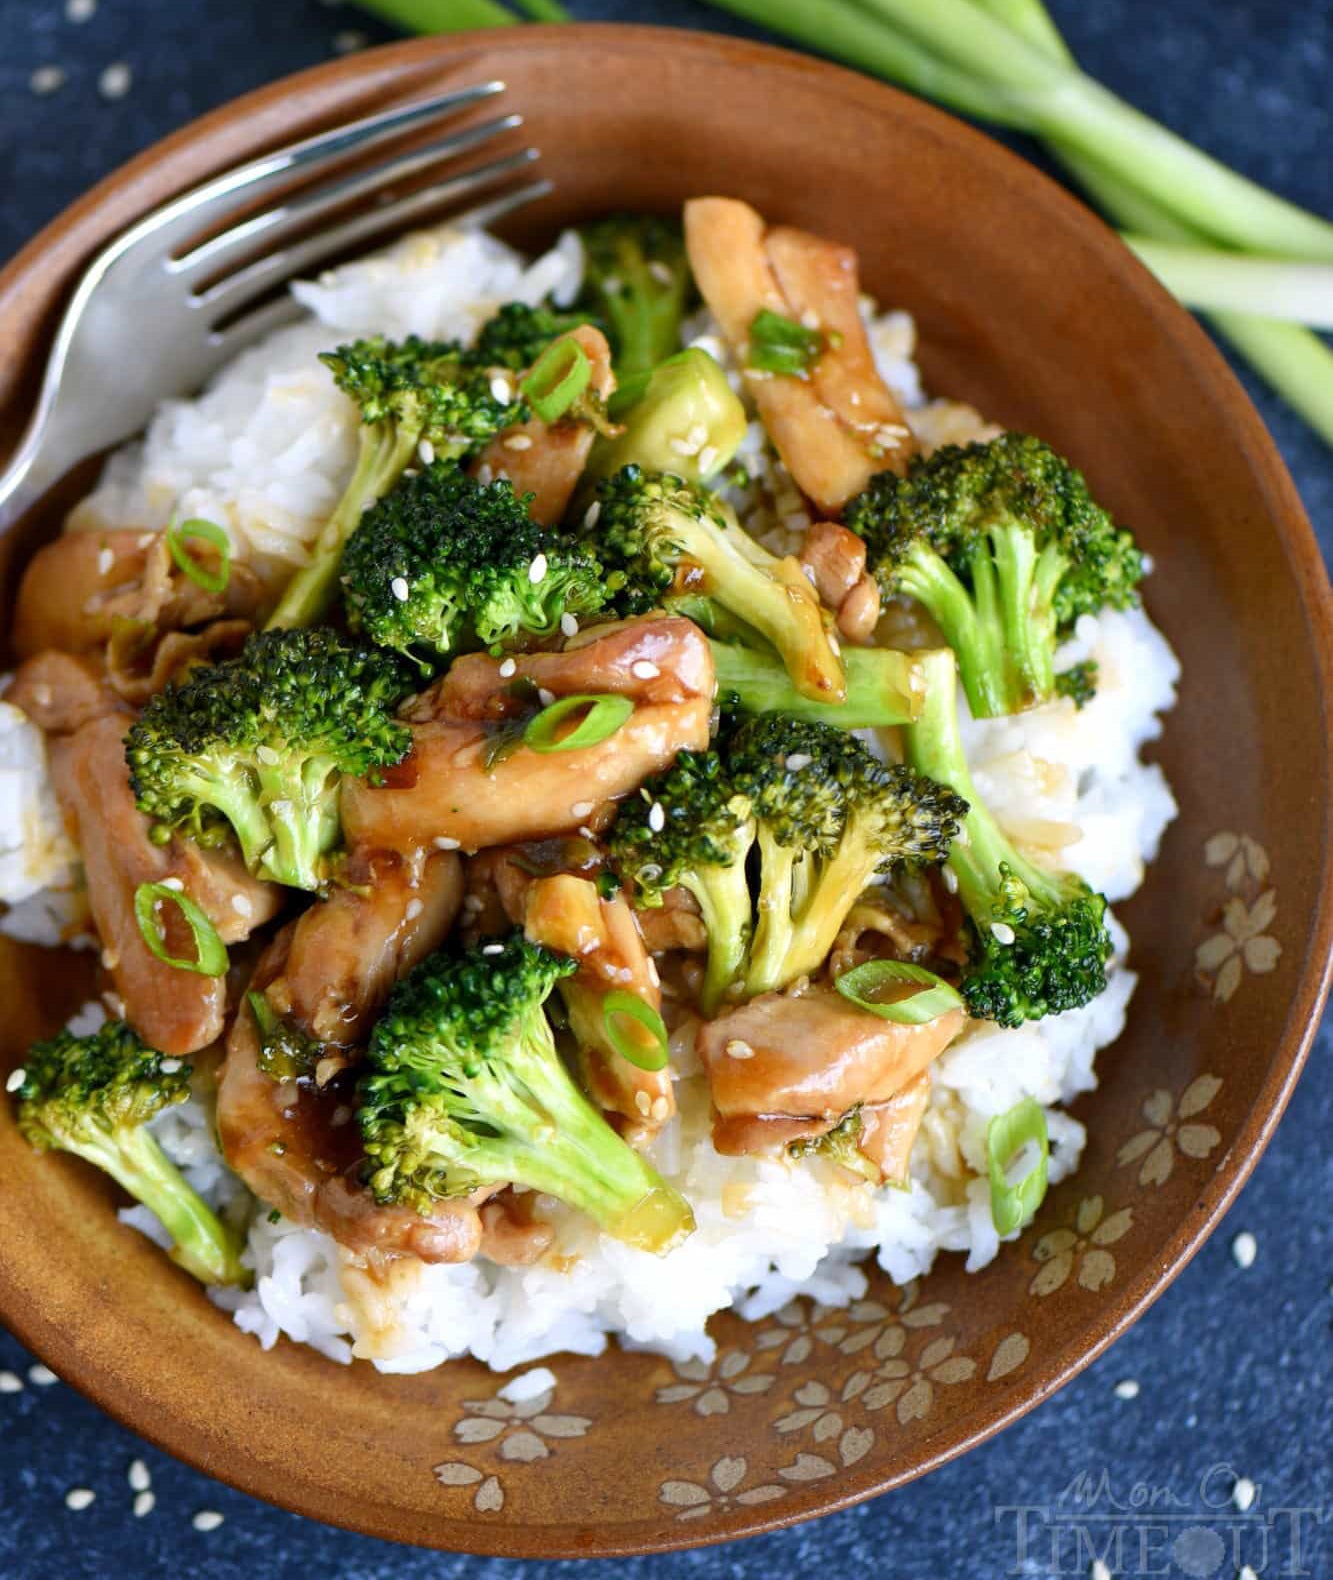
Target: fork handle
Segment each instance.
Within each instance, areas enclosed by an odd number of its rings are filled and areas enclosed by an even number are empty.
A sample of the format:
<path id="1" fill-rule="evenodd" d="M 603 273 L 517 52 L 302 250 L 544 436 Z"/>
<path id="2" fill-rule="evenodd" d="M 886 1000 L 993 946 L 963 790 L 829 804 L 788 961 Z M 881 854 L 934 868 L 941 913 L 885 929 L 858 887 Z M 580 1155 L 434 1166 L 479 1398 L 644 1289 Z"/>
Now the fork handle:
<path id="1" fill-rule="evenodd" d="M 45 420 L 46 412 L 39 411 L 21 438 L 16 449 L 0 472 L 0 536 L 9 531 L 43 496 L 54 483 L 85 457 L 86 450 L 81 450 L 76 443 L 61 442 L 58 433 L 52 432 L 60 426 Z"/>

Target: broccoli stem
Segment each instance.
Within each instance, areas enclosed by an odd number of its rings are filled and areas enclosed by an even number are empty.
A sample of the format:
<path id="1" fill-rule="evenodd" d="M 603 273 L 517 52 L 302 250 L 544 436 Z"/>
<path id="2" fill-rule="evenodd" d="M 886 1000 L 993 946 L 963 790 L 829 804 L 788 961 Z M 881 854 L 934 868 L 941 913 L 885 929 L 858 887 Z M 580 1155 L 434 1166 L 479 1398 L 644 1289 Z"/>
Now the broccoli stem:
<path id="1" fill-rule="evenodd" d="M 849 729 L 890 727 L 911 721 L 920 707 L 917 669 L 912 654 L 877 648 L 844 648 L 842 657 L 847 689 L 845 702 L 815 701 L 799 693 L 780 661 L 766 653 L 738 643 L 710 640 L 719 698 L 734 697 L 741 711 L 754 714 L 775 713 Z"/>
<path id="2" fill-rule="evenodd" d="M 1029 887 L 1034 894 L 1059 901 L 1060 883 L 1049 873 L 1022 859 L 996 822 L 978 792 L 968 766 L 958 723 L 956 669 L 953 654 L 943 649 L 921 655 L 925 683 L 923 708 L 917 720 L 903 733 L 906 761 L 918 772 L 950 787 L 970 804 L 960 835 L 952 845 L 945 863 L 958 881 L 958 895 L 966 911 L 974 920 L 992 914 L 1004 883 L 1003 867 Z"/>
<path id="3" fill-rule="evenodd" d="M 475 1132 L 466 1165 L 482 1179 L 504 1180 L 552 1195 L 588 1215 L 607 1233 L 637 1248 L 662 1254 L 686 1236 L 695 1225 L 689 1204 L 655 1172 L 649 1163 L 617 1136 L 569 1078 L 549 1044 L 549 1031 L 525 1034 L 511 1071 L 482 1069 L 474 1078 L 477 1108 L 494 1134 Z M 545 1122 L 534 1127 L 534 1112 Z"/>
<path id="4" fill-rule="evenodd" d="M 743 859 L 728 866 L 701 866 L 681 881 L 698 902 L 709 943 L 701 1003 L 706 1015 L 715 1013 L 729 987 L 739 978 L 750 938 L 751 900 Z"/>
<path id="5" fill-rule="evenodd" d="M 103 1138 L 88 1136 L 66 1143 L 71 1151 L 108 1173 L 129 1193 L 154 1213 L 174 1242 L 168 1255 L 183 1269 L 207 1285 L 248 1283 L 250 1274 L 240 1265 L 240 1238 L 215 1216 L 167 1157 L 146 1126 L 127 1127 Z"/>
<path id="6" fill-rule="evenodd" d="M 839 702 L 847 695 L 844 669 L 829 643 L 820 606 L 796 562 L 781 560 L 763 550 L 738 527 L 730 524 L 692 522 L 681 513 L 672 532 L 683 554 L 697 562 L 707 578 L 707 590 L 762 635 L 782 656 L 798 693 L 818 701 Z"/>
<path id="7" fill-rule="evenodd" d="M 214 808 L 227 820 L 235 834 L 245 863 L 252 872 L 258 870 L 273 842 L 273 833 L 263 808 L 255 792 L 255 786 L 248 770 L 240 767 L 213 773 L 207 772 L 208 762 L 206 758 L 193 765 L 198 771 L 181 774 L 178 791 L 205 806 Z"/>
<path id="8" fill-rule="evenodd" d="M 339 841 L 340 822 L 336 788 L 340 771 L 327 759 L 315 757 L 258 768 L 261 808 L 271 828 L 271 843 L 259 863 L 263 871 L 285 885 L 311 890 L 321 888 L 320 858 Z"/>
<path id="9" fill-rule="evenodd" d="M 368 507 L 390 487 L 409 462 L 416 448 L 417 434 L 413 428 L 405 431 L 402 425 L 388 422 L 361 426 L 358 457 L 353 476 L 311 550 L 307 564 L 291 578 L 266 628 L 309 626 L 320 622 L 336 598 L 343 548 Z"/>

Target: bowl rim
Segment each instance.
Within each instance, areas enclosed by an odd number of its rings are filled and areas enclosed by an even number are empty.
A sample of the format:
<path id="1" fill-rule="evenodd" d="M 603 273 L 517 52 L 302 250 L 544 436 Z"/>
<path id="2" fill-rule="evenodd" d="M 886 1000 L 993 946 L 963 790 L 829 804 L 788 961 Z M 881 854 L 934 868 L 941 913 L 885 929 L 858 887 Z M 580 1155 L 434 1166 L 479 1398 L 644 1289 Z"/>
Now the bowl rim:
<path id="1" fill-rule="evenodd" d="M 400 66 L 413 67 L 482 47 L 489 54 L 548 49 L 557 38 L 571 45 L 639 40 L 654 49 L 709 55 L 734 69 L 827 78 L 841 93 L 884 104 L 973 160 L 989 162 L 1023 198 L 1055 210 L 1124 273 L 1168 315 L 1182 355 L 1200 363 L 1216 402 L 1246 447 L 1246 458 L 1275 506 L 1268 522 L 1278 535 L 1306 621 L 1323 697 L 1327 778 L 1333 779 L 1333 602 L 1321 550 L 1275 443 L 1239 381 L 1206 333 L 1088 207 L 1030 162 L 948 112 L 868 76 L 793 50 L 723 34 L 644 24 L 578 23 L 558 26 L 538 25 L 403 40 L 306 68 L 229 100 L 158 141 L 104 177 L 44 226 L 0 271 L 0 309 L 39 259 L 91 223 L 109 200 L 133 190 L 138 178 L 241 117 L 270 112 L 295 91 L 308 98 L 326 86 Z M 565 1526 L 468 1524 L 469 1541 L 447 1550 L 508 1557 L 621 1557 L 707 1546 L 776 1530 L 835 1512 L 910 1482 L 984 1442 L 1039 1404 L 1098 1358 L 1173 1283 L 1216 1228 L 1271 1140 L 1313 1043 L 1333 976 L 1333 885 L 1325 881 L 1308 939 L 1307 964 L 1255 1101 L 1229 1152 L 1156 1260 L 1116 1289 L 1094 1334 L 1060 1352 L 1016 1397 L 1011 1390 L 976 1410 L 969 1430 L 955 1438 L 947 1427 L 899 1472 L 850 1472 L 835 1485 L 819 1482 L 776 1506 L 740 1511 L 702 1532 L 605 1539 L 592 1551 Z M 297 1482 L 288 1494 L 265 1483 L 258 1468 L 243 1457 L 227 1463 L 189 1445 L 174 1422 L 139 1421 L 131 1405 L 117 1402 L 97 1373 L 80 1372 L 73 1349 L 10 1281 L 0 1254 L 0 1320 L 68 1384 L 120 1423 L 188 1465 L 270 1504 L 338 1527 L 392 1541 L 411 1541 L 393 1515 L 348 1517 L 328 1495 Z M 1327 832 L 1322 850 L 1326 877 L 1333 865 Z M 87 260 L 85 255 L 68 271 L 66 289 Z"/>

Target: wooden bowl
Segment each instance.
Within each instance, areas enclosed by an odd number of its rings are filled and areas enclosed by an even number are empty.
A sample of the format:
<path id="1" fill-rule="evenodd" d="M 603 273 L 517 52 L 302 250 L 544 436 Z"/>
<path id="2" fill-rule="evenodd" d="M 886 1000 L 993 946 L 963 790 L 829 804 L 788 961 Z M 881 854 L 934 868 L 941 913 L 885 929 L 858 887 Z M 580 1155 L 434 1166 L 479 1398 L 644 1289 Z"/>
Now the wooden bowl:
<path id="1" fill-rule="evenodd" d="M 533 235 L 606 208 L 674 208 L 691 194 L 722 191 L 859 248 L 869 290 L 917 315 L 927 385 L 1046 438 L 1075 459 L 1157 562 L 1146 601 L 1185 665 L 1181 697 L 1158 753 L 1182 807 L 1141 895 L 1123 908 L 1141 978 L 1125 1037 L 1101 1058 L 1101 1089 L 1075 1106 L 1090 1135 L 1078 1175 L 1052 1191 L 1033 1226 L 979 1276 L 945 1255 L 927 1280 L 901 1291 L 876 1278 L 869 1298 L 844 1312 L 793 1308 L 754 1326 L 722 1317 L 715 1365 L 679 1368 L 642 1353 L 556 1361 L 554 1394 L 516 1408 L 495 1399 L 502 1380 L 471 1362 L 404 1379 L 336 1365 L 291 1344 L 265 1354 L 142 1237 L 114 1221 L 111 1194 L 82 1164 L 33 1156 L 0 1106 L 0 1315 L 55 1371 L 144 1436 L 223 1480 L 301 1513 L 369 1533 L 435 1547 L 512 1556 L 619 1555 L 738 1537 L 830 1511 L 903 1482 L 993 1433 L 1085 1366 L 1163 1290 L 1214 1226 L 1261 1153 L 1294 1083 L 1325 993 L 1331 932 L 1328 832 L 1331 650 L 1327 580 L 1294 490 L 1260 421 L 1207 338 L 1092 215 L 1028 165 L 946 116 L 863 78 L 798 56 L 707 35 L 578 25 L 413 42 L 340 60 L 252 94 L 171 137 L 111 177 L 47 229 L 0 276 L 0 441 L 16 433 L 31 399 L 56 312 L 83 262 L 111 235 L 169 196 L 262 149 L 407 95 L 496 76 L 506 80 L 557 189 L 524 223 Z M 82 994 L 77 965 L 7 945 L 0 963 L 6 1060 Z"/>

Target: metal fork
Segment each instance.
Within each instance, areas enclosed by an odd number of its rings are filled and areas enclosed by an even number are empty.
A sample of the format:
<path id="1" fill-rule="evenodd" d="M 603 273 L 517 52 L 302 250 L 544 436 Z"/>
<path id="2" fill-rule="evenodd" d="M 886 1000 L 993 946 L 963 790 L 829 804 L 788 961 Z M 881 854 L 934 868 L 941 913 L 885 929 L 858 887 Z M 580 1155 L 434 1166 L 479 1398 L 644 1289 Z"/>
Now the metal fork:
<path id="1" fill-rule="evenodd" d="M 303 311 L 290 295 L 252 305 L 302 272 L 428 213 L 470 224 L 487 223 L 551 190 L 539 179 L 503 186 L 539 156 L 530 146 L 393 197 L 393 185 L 485 146 L 522 125 L 521 115 L 509 114 L 460 128 L 366 168 L 337 174 L 334 168 L 381 143 L 458 117 L 504 91 L 504 83 L 492 81 L 384 111 L 283 148 L 225 173 L 156 209 L 108 245 L 85 270 L 57 331 L 34 416 L 0 477 L 0 533 L 10 526 L 76 463 L 141 430 L 163 398 L 190 393 L 241 349 Z M 321 222 L 354 204 L 356 210 L 321 227 Z M 280 193 L 272 206 L 252 212 L 262 202 Z"/>

